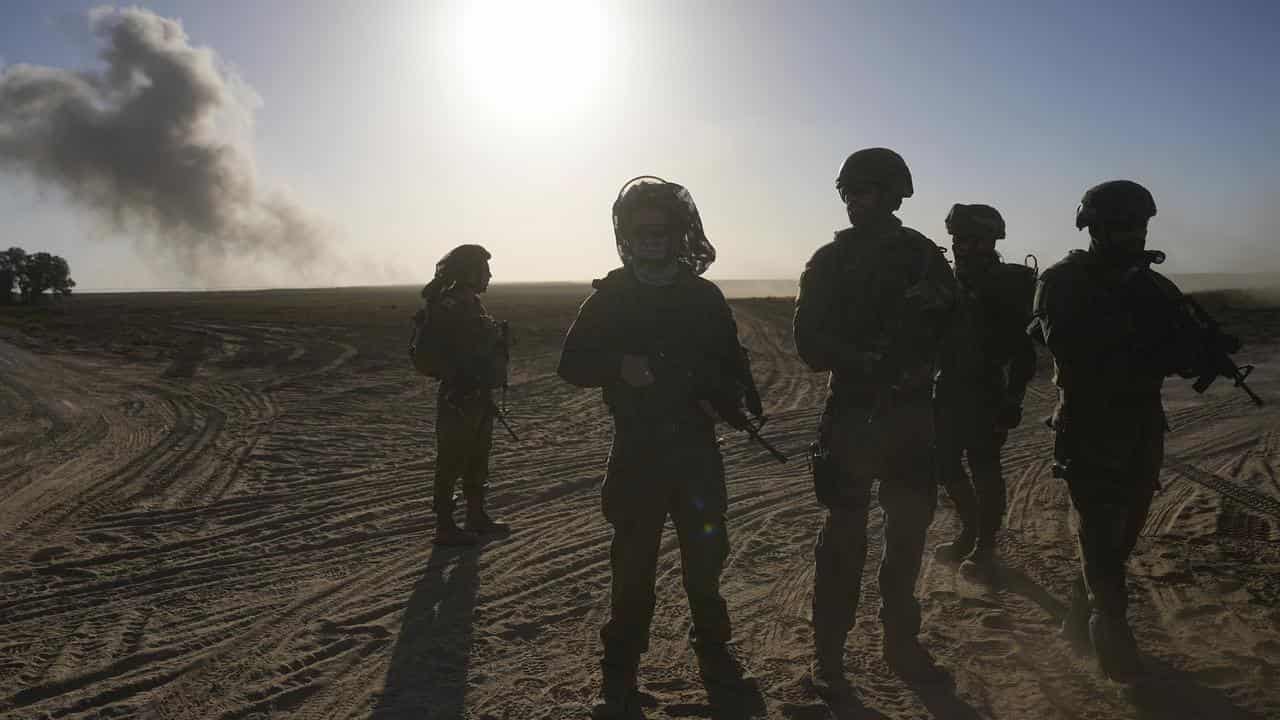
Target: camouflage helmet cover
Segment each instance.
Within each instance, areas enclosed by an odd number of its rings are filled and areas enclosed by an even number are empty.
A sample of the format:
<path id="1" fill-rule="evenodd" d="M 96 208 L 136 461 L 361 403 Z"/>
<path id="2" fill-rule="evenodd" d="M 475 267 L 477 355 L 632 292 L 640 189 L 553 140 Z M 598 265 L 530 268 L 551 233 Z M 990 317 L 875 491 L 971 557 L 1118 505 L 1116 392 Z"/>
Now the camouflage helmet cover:
<path id="1" fill-rule="evenodd" d="M 836 181 L 836 188 L 843 200 L 847 188 L 854 184 L 863 182 L 875 184 L 887 192 L 900 198 L 907 198 L 913 196 L 913 186 L 910 171 L 902 157 L 894 151 L 886 148 L 875 147 L 862 149 L 850 155 L 841 166 Z"/>
<path id="2" fill-rule="evenodd" d="M 964 235 L 971 235 L 998 240 L 1006 237 L 1005 223 L 999 212 L 994 207 L 983 204 L 954 204 L 945 219 L 946 230 L 951 236 Z"/>
<path id="3" fill-rule="evenodd" d="M 476 244 L 464 244 L 456 247 L 444 255 L 436 265 L 435 270 L 435 278 L 454 280 L 460 275 L 476 269 L 491 258 L 491 254 L 483 246 Z"/>
<path id="4" fill-rule="evenodd" d="M 659 207 L 667 211 L 680 229 L 675 255 L 676 261 L 687 266 L 694 274 L 701 275 L 716 260 L 716 251 L 706 236 L 698 210 L 688 190 L 683 186 L 655 176 L 644 175 L 630 179 L 622 186 L 612 207 L 612 219 L 618 255 L 624 264 L 630 264 L 633 258 L 632 241 L 627 232 L 631 216 L 639 206 Z"/>
<path id="5" fill-rule="evenodd" d="M 1115 222 L 1138 221 L 1146 221 L 1157 214 L 1157 209 L 1152 195 L 1146 188 L 1135 182 L 1127 180 L 1112 180 L 1097 185 L 1089 189 L 1084 193 L 1076 214 L 1076 228 L 1081 229 L 1099 223 L 1105 224 Z"/>
<path id="6" fill-rule="evenodd" d="M 421 296 L 430 301 L 438 298 L 444 290 L 483 266 L 491 258 L 491 254 L 484 247 L 477 244 L 463 244 L 452 249 L 437 262 L 433 279 L 421 290 Z"/>

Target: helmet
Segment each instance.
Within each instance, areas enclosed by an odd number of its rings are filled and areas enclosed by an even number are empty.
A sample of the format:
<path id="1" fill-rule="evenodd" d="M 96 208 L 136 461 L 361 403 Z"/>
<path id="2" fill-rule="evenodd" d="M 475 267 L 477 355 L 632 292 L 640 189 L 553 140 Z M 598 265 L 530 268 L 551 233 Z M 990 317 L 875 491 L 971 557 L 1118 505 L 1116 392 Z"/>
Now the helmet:
<path id="1" fill-rule="evenodd" d="M 1103 224 L 1128 221 L 1146 221 L 1157 214 L 1155 202 L 1150 192 L 1140 184 L 1127 180 L 1113 180 L 1096 185 L 1085 192 L 1077 211 L 1076 220 L 1077 230 L 1099 223 Z"/>
<path id="2" fill-rule="evenodd" d="M 631 214 L 641 206 L 660 207 L 666 210 L 680 227 L 681 233 L 675 252 L 677 262 L 688 266 L 694 274 L 701 275 L 716 259 L 715 249 L 705 235 L 698 210 L 688 190 L 682 186 L 655 176 L 644 175 L 633 178 L 622 186 L 612 207 L 612 218 L 618 255 L 625 265 L 632 261 L 631 238 L 627 237 L 626 231 Z"/>
<path id="3" fill-rule="evenodd" d="M 866 148 L 851 154 L 841 166 L 836 181 L 836 188 L 843 200 L 848 187 L 854 183 L 867 182 L 877 185 L 887 192 L 900 198 L 906 198 L 914 195 L 911 174 L 904 160 L 898 153 L 886 148 Z"/>
<path id="4" fill-rule="evenodd" d="M 442 279 L 453 280 L 462 275 L 479 267 L 491 258 L 491 254 L 482 246 L 475 244 L 464 244 L 456 247 L 445 255 L 436 265 L 435 276 Z"/>
<path id="5" fill-rule="evenodd" d="M 999 212 L 993 207 L 983 204 L 954 204 L 945 219 L 946 231 L 951 235 L 974 235 L 997 240 L 1005 238 L 1005 223 Z"/>
<path id="6" fill-rule="evenodd" d="M 434 278 L 420 291 L 421 297 L 431 302 L 439 298 L 441 293 L 454 283 L 480 268 L 491 258 L 491 254 L 482 246 L 475 244 L 464 244 L 456 247 L 444 255 L 436 264 Z"/>

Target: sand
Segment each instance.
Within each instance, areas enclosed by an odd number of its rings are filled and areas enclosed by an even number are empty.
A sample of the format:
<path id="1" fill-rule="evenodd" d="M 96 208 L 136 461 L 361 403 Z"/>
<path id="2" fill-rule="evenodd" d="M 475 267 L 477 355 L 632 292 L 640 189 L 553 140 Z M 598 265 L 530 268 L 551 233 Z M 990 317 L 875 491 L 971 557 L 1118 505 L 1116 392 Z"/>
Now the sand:
<path id="1" fill-rule="evenodd" d="M 470 550 L 433 548 L 430 508 L 434 387 L 411 373 L 404 350 L 416 297 L 412 287 L 191 294 L 83 295 L 41 310 L 0 309 L 0 718 L 583 718 L 597 686 L 598 630 L 607 615 L 609 529 L 599 512 L 599 487 L 612 428 L 597 393 L 568 387 L 553 375 L 560 339 L 586 289 L 579 286 L 528 286 L 491 291 L 490 309 L 517 328 L 510 413 L 521 439 L 495 436 L 491 505 L 517 532 Z M 989 592 L 957 582 L 955 570 L 926 558 L 918 588 L 924 607 L 923 641 L 954 674 L 954 688 L 914 689 L 890 674 L 881 659 L 873 560 L 846 659 L 860 702 L 829 708 L 807 686 L 814 538 L 821 516 L 801 453 L 811 437 L 825 384 L 794 356 L 788 300 L 735 300 L 733 305 L 765 395 L 769 436 L 795 459 L 784 467 L 726 428 L 731 553 L 723 587 L 750 682 L 741 695 L 708 697 L 686 644 L 687 613 L 673 531 L 664 535 L 652 645 L 640 670 L 645 718 L 1278 718 L 1280 706 L 1280 311 L 1221 294 L 1210 298 L 1228 326 L 1245 336 L 1255 389 L 1274 404 L 1257 410 L 1223 380 L 1201 397 L 1177 379 L 1166 390 L 1171 430 L 1163 483 L 1131 568 L 1132 617 L 1151 675 L 1135 689 L 1110 684 L 1054 635 L 1076 565 L 1064 485 L 1048 474 L 1050 435 L 1037 420 L 1051 410 L 1052 392 L 1045 370 L 1030 390 L 1026 419 L 1004 450 L 1010 512 L 999 550 L 1008 567 L 1003 587 Z M 955 533 L 956 514 L 943 495 L 929 544 Z M 883 514 L 871 513 L 871 554 L 879 553 Z"/>

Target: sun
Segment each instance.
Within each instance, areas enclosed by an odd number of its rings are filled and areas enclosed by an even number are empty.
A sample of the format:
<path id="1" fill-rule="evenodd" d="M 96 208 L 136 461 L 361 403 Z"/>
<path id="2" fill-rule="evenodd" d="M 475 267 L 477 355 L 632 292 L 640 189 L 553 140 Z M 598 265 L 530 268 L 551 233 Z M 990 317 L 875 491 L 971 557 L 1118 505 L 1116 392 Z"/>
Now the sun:
<path id="1" fill-rule="evenodd" d="M 611 47 L 609 23 L 598 2 L 587 0 L 546 0 L 537 3 L 524 0 L 473 0 L 464 7 L 458 34 L 460 68 L 467 97 L 514 124 L 527 126 L 567 123 L 584 110 L 598 91 L 604 75 Z"/>

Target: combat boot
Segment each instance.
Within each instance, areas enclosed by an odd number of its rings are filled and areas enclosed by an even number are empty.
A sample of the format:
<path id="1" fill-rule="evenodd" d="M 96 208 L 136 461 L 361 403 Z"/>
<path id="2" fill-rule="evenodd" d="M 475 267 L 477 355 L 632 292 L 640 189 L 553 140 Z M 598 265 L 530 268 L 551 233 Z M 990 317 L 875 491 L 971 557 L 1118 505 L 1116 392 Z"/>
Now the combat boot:
<path id="1" fill-rule="evenodd" d="M 909 683 L 918 684 L 934 684 L 944 681 L 947 676 L 946 672 L 936 664 L 928 652 L 920 644 L 917 637 L 913 635 L 893 635 L 885 633 L 883 649 L 883 657 L 890 670 Z"/>
<path id="2" fill-rule="evenodd" d="M 731 645 L 727 643 L 709 643 L 702 645 L 695 644 L 694 648 L 700 673 L 704 682 L 725 687 L 735 687 L 744 683 L 744 670 L 743 665 L 734 652 Z"/>
<path id="3" fill-rule="evenodd" d="M 1136 646 L 1136 642 L 1125 618 L 1114 616 L 1109 616 L 1096 612 L 1090 615 L 1088 626 L 1088 633 L 1098 659 L 1101 670 L 1111 680 L 1120 683 L 1131 684 L 1141 675 L 1143 668 Z"/>
<path id="4" fill-rule="evenodd" d="M 602 677 L 599 697 L 591 712 L 592 720 L 609 720 L 626 717 L 635 704 L 637 691 L 637 670 L 635 665 L 616 665 L 602 663 Z"/>
<path id="5" fill-rule="evenodd" d="M 433 541 L 435 545 L 450 546 L 468 546 L 477 544 L 479 539 L 475 533 L 460 528 L 453 519 L 452 514 L 439 514 L 437 518 L 437 531 Z"/>
<path id="6" fill-rule="evenodd" d="M 815 646 L 815 656 L 810 669 L 810 678 L 815 691 L 824 698 L 837 699 L 846 696 L 852 691 L 844 673 L 843 662 L 843 637 L 840 642 L 820 640 Z"/>
<path id="7" fill-rule="evenodd" d="M 950 564 L 960 563 L 973 551 L 976 537 L 974 532 L 967 527 L 963 527 L 960 533 L 955 540 L 938 545 L 935 549 L 935 560 Z"/>
<path id="8" fill-rule="evenodd" d="M 483 508 L 483 499 L 474 499 L 468 498 L 467 503 L 466 527 L 468 531 L 481 535 L 492 534 L 509 534 L 510 526 L 506 523 L 492 519 Z"/>

